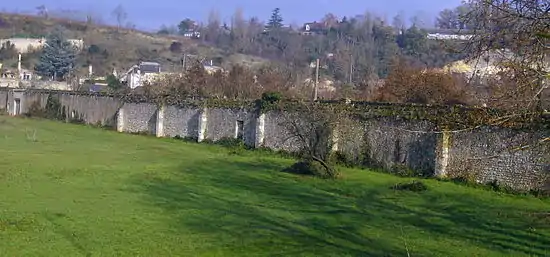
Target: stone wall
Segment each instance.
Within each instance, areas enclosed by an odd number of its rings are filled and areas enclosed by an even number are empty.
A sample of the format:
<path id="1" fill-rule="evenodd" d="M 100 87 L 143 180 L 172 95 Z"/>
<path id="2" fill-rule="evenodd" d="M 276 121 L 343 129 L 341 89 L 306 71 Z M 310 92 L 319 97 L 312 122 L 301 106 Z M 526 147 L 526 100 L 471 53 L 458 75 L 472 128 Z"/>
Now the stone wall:
<path id="1" fill-rule="evenodd" d="M 208 120 L 206 130 L 206 134 L 205 138 L 215 141 L 225 138 L 237 138 L 237 134 L 241 134 L 243 140 L 246 145 L 253 146 L 255 145 L 256 116 L 253 110 L 248 110 L 244 108 L 235 109 L 219 108 L 217 109 L 209 109 L 207 116 Z"/>
<path id="2" fill-rule="evenodd" d="M 116 119 L 117 113 L 122 103 L 121 101 L 112 97 L 105 96 L 85 95 L 81 95 L 65 92 L 49 92 L 26 90 L 22 97 L 25 100 L 22 109 L 22 113 L 28 112 L 32 104 L 36 102 L 43 108 L 45 108 L 49 96 L 57 98 L 65 111 L 66 117 L 68 120 L 73 119 L 81 120 L 88 124 L 114 127 L 116 124 Z"/>
<path id="3" fill-rule="evenodd" d="M 164 135 L 168 137 L 174 137 L 178 136 L 184 138 L 198 138 L 198 132 L 200 115 L 201 110 L 197 108 L 184 108 L 172 106 L 168 106 L 165 108 L 164 121 Z"/>
<path id="4" fill-rule="evenodd" d="M 270 149 L 287 151 L 291 152 L 299 150 L 300 146 L 300 142 L 288 131 L 285 124 L 292 121 L 287 121 L 288 116 L 278 111 L 270 111 L 265 114 L 265 136 L 263 142 L 263 146 Z"/>
<path id="5" fill-rule="evenodd" d="M 391 169 L 395 166 L 403 166 L 428 175 L 432 175 L 435 173 L 436 153 L 436 149 L 439 135 L 429 132 L 434 130 L 435 126 L 429 122 L 425 121 L 408 121 L 397 119 L 384 118 L 382 119 L 373 119 L 365 122 L 365 133 L 363 136 L 363 141 L 359 143 L 364 146 L 366 156 L 365 159 L 373 165 L 387 169 Z"/>
<path id="6" fill-rule="evenodd" d="M 133 133 L 145 133 L 149 134 L 156 135 L 157 131 L 157 120 L 158 110 L 156 105 L 147 103 L 125 103 L 122 108 L 123 112 L 123 131 Z"/>
<path id="7" fill-rule="evenodd" d="M 383 118 L 371 116 L 357 120 L 350 120 L 347 128 L 335 128 L 333 140 L 333 150 L 342 152 L 352 162 L 390 169 L 395 167 L 408 168 L 429 176 L 452 177 L 465 177 L 475 179 L 481 183 L 496 182 L 517 189 L 528 189 L 539 188 L 543 181 L 541 177 L 550 173 L 550 153 L 538 149 L 510 150 L 514 147 L 530 144 L 546 136 L 550 136 L 550 131 L 521 132 L 510 129 L 493 127 L 459 132 L 438 132 L 434 123 L 420 120 L 407 120 L 395 117 L 387 117 Z M 198 141 L 242 137 L 245 144 L 255 147 L 265 147 L 276 150 L 295 151 L 300 149 L 297 139 L 291 137 L 286 125 L 289 115 L 274 110 L 260 115 L 254 107 L 226 108 L 199 108 L 193 105 L 185 106 L 159 106 L 149 103 L 124 103 L 110 96 L 86 95 L 64 92 L 48 92 L 33 90 L 0 90 L 0 108 L 8 108 L 9 114 L 14 114 L 13 108 L 14 99 L 19 99 L 22 113 L 27 112 L 31 103 L 36 102 L 45 107 L 49 95 L 56 96 L 67 111 L 67 116 L 79 116 L 88 124 L 116 124 L 119 132 L 147 133 L 162 137 L 175 137 L 194 138 Z"/>
<path id="8" fill-rule="evenodd" d="M 547 145 L 532 146 L 542 138 L 549 135 L 547 130 L 545 135 L 541 132 L 537 133 L 529 133 L 508 129 L 492 127 L 487 127 L 470 131 L 451 133 L 444 148 L 448 148 L 448 164 L 444 171 L 448 177 L 473 177 L 480 183 L 487 183 L 495 181 L 501 184 L 518 189 L 526 189 L 539 188 L 550 171 L 550 157 Z M 531 146 L 527 148 L 518 150 L 523 146 Z"/>
<path id="9" fill-rule="evenodd" d="M 8 96 L 9 92 L 7 91 L 0 91 L 0 113 L 5 112 L 7 112 L 8 108 Z"/>

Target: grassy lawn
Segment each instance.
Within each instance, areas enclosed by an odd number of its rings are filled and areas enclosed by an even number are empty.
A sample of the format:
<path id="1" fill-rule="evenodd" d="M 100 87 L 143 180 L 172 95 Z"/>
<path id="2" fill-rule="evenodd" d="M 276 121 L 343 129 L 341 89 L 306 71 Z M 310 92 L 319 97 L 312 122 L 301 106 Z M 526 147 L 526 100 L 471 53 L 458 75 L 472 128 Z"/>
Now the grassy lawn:
<path id="1" fill-rule="evenodd" d="M 361 170 L 345 170 L 343 179 L 330 181 L 301 177 L 279 172 L 294 161 L 271 156 L 262 156 L 256 152 L 237 154 L 216 146 L 187 143 L 174 140 L 124 134 L 76 125 L 34 120 L 0 117 L 0 256 L 407 256 L 407 249 L 411 256 L 550 256 L 550 218 L 539 213 L 550 213 L 550 200 L 508 195 L 431 180 L 425 181 L 430 190 L 420 193 L 391 190 L 391 185 L 412 180 Z"/>

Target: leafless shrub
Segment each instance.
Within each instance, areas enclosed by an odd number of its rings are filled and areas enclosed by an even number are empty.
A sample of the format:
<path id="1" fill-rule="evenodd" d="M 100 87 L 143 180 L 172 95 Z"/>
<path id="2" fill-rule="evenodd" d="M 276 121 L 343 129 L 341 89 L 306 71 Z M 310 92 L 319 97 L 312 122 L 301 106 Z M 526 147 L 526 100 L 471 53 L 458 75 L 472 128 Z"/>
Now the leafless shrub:
<path id="1" fill-rule="evenodd" d="M 404 61 L 400 60 L 393 64 L 390 73 L 383 86 L 377 87 L 372 98 L 375 101 L 426 104 L 439 104 L 443 105 L 464 104 L 472 104 L 473 102 L 467 91 L 467 85 L 461 77 L 450 74 L 432 70 L 423 70 L 409 65 Z"/>
<path id="2" fill-rule="evenodd" d="M 28 128 L 25 128 L 26 139 L 29 141 L 33 142 L 37 142 L 36 131 L 36 129 L 29 130 Z"/>
<path id="3" fill-rule="evenodd" d="M 294 104 L 294 108 L 290 111 L 281 110 L 283 118 L 281 124 L 285 129 L 289 135 L 286 140 L 290 140 L 296 146 L 301 154 L 302 160 L 291 167 L 290 171 L 301 174 L 306 174 L 318 176 L 326 178 L 337 178 L 339 174 L 336 169 L 334 161 L 332 157 L 337 149 L 339 142 L 349 141 L 353 135 L 353 123 L 348 113 L 342 108 L 337 108 L 336 105 L 315 103 L 302 101 Z"/>
<path id="4" fill-rule="evenodd" d="M 243 66 L 235 65 L 228 71 L 217 71 L 209 74 L 200 63 L 196 63 L 183 74 L 169 75 L 158 79 L 144 86 L 142 93 L 148 97 L 158 101 L 165 100 L 170 101 L 174 101 L 191 98 L 201 98 L 205 97 L 212 98 L 239 99 L 244 100 L 259 99 L 264 92 L 281 92 L 285 97 L 294 98 L 293 96 L 301 97 L 300 92 L 302 88 L 295 85 L 296 78 L 293 72 L 274 66 L 266 66 L 257 71 L 251 69 Z"/>

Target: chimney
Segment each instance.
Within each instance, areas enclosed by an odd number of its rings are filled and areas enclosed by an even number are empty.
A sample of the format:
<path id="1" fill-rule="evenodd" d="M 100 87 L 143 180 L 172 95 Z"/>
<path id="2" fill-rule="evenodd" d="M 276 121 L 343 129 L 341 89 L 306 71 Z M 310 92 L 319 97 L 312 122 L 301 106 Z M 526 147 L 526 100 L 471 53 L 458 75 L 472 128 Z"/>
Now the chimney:
<path id="1" fill-rule="evenodd" d="M 21 53 L 19 53 L 18 58 L 18 67 L 17 65 L 18 69 L 18 71 L 20 74 L 22 70 L 21 63 L 22 56 Z"/>

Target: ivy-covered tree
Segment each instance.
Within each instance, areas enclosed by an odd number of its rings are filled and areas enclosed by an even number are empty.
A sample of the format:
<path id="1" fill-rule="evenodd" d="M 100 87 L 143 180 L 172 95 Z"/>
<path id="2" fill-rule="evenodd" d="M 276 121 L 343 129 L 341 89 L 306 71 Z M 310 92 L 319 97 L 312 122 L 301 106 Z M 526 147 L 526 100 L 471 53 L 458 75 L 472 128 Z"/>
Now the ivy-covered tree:
<path id="1" fill-rule="evenodd" d="M 16 57 L 18 53 L 16 48 L 14 47 L 16 46 L 9 41 L 5 42 L 0 46 L 0 61 L 12 59 Z"/>
<path id="2" fill-rule="evenodd" d="M 121 89 L 122 87 L 123 86 L 118 78 L 112 74 L 109 74 L 106 78 L 106 80 L 108 87 L 111 91 L 115 92 Z"/>
<path id="3" fill-rule="evenodd" d="M 44 46 L 38 63 L 35 67 L 36 74 L 46 77 L 49 77 L 55 80 L 62 79 L 72 70 L 75 65 L 77 51 L 75 47 L 71 42 L 67 41 L 62 28 L 57 26 L 48 36 Z"/>
<path id="4" fill-rule="evenodd" d="M 283 27 L 283 19 L 281 14 L 280 13 L 280 8 L 275 8 L 273 11 L 269 21 L 268 20 L 267 27 L 270 28 L 279 28 Z"/>

